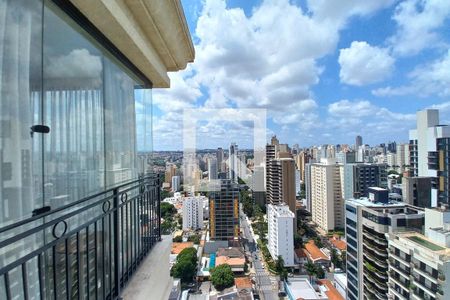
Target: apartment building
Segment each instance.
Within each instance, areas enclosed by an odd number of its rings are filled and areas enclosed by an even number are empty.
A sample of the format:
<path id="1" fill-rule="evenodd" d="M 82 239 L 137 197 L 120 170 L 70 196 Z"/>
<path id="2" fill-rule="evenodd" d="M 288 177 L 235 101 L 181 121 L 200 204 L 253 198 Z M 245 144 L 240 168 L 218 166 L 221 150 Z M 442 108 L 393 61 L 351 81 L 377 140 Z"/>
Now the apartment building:
<path id="1" fill-rule="evenodd" d="M 344 174 L 343 195 L 344 199 L 364 197 L 368 197 L 368 187 L 378 187 L 387 188 L 387 164 L 382 164 L 357 163 L 353 164 L 344 164 Z"/>
<path id="2" fill-rule="evenodd" d="M 410 146 L 409 144 L 410 156 L 410 167 L 411 177 L 421 176 L 428 177 L 432 177 L 431 206 L 435 207 L 443 203 L 450 204 L 450 196 L 449 192 L 450 186 L 450 170 L 448 161 L 450 156 L 450 127 L 446 125 L 439 125 L 439 111 L 435 109 L 427 109 L 422 111 L 417 111 L 417 128 L 409 131 Z"/>
<path id="3" fill-rule="evenodd" d="M 279 153 L 279 158 L 272 159 L 268 164 L 266 193 L 267 197 L 267 204 L 275 205 L 285 203 L 294 214 L 296 213 L 296 189 L 295 164 L 294 160 L 283 153 Z"/>
<path id="4" fill-rule="evenodd" d="M 424 208 L 433 206 L 431 200 L 432 180 L 433 178 L 429 177 L 403 177 L 402 182 L 402 197 L 403 201 L 412 205 Z"/>
<path id="5" fill-rule="evenodd" d="M 239 235 L 239 197 L 240 197 L 238 184 L 228 179 L 219 179 L 220 185 L 210 193 L 209 206 L 209 211 L 210 215 L 209 220 L 209 224 L 210 238 L 213 240 L 225 240 L 223 241 L 237 240 Z"/>
<path id="6" fill-rule="evenodd" d="M 182 222 L 182 230 L 194 230 L 203 228 L 203 218 L 204 218 L 203 214 L 205 198 L 207 198 L 203 196 L 194 196 L 190 197 L 182 197 L 182 213 L 183 217 Z"/>
<path id="7" fill-rule="evenodd" d="M 389 291 L 388 282 L 389 271 L 388 260 L 388 241 L 385 234 L 409 230 L 422 230 L 424 223 L 424 213 L 422 209 L 399 202 L 388 201 L 388 190 L 378 189 L 369 189 L 369 198 L 350 199 L 346 201 L 346 226 L 347 252 L 347 276 L 348 282 L 347 299 L 387 299 Z"/>
<path id="8" fill-rule="evenodd" d="M 311 164 L 311 208 L 312 220 L 325 232 L 326 232 L 340 228 L 344 228 L 345 224 L 344 204 L 344 200 L 342 196 L 342 190 L 341 171 L 342 165 L 337 164 L 334 159 L 324 159 L 319 163 L 315 163 Z"/>
<path id="9" fill-rule="evenodd" d="M 267 205 L 268 227 L 268 248 L 271 255 L 274 260 L 278 259 L 279 255 L 283 258 L 285 266 L 294 266 L 294 255 L 293 232 L 293 228 L 295 217 L 286 204 L 282 204 L 274 205 L 270 204 Z"/>

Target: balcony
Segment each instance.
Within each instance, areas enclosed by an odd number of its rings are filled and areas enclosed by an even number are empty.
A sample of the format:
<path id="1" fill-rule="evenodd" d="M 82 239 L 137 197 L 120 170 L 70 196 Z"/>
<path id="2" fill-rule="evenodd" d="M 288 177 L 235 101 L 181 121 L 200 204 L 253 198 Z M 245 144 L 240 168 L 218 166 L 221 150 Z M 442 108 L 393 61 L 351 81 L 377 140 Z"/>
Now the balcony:
<path id="1" fill-rule="evenodd" d="M 395 289 L 395 285 L 394 284 L 390 284 L 393 286 L 390 286 L 390 294 L 395 294 L 395 296 L 402 300 L 407 300 L 407 298 L 403 296 L 401 292 L 400 292 Z"/>
<path id="2" fill-rule="evenodd" d="M 7 300 L 16 297 L 27 299 L 29 294 L 41 299 L 56 298 L 54 299 L 85 298 L 118 299 L 123 289 L 130 280 L 139 265 L 157 242 L 161 240 L 160 225 L 160 177 L 155 175 L 149 175 L 140 179 L 128 182 L 53 210 L 44 211 L 30 218 L 0 228 L 0 250 L 5 258 L 0 266 L 0 290 L 5 291 Z"/>
<path id="3" fill-rule="evenodd" d="M 436 284 L 437 284 L 439 280 L 439 276 L 438 278 L 433 277 L 433 275 L 429 272 L 424 269 L 423 269 L 419 267 L 415 267 L 414 270 L 416 273 L 424 277 L 430 281 Z"/>

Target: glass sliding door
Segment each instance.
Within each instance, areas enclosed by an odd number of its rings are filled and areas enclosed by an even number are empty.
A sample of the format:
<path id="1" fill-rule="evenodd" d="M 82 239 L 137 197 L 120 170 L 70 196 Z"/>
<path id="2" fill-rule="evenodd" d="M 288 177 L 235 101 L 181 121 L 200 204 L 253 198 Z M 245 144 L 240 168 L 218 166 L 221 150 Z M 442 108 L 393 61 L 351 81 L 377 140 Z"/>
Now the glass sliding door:
<path id="1" fill-rule="evenodd" d="M 13 0 L 0 0 L 0 227 L 10 225 L 31 216 L 34 209 L 43 207 L 42 178 L 42 134 L 37 133 L 31 134 L 31 126 L 42 124 L 42 15 L 43 3 L 39 1 Z M 35 235 L 20 240 L 0 249 L 0 269 L 39 247 L 42 243 L 42 235 Z M 8 272 L 8 278 L 11 287 L 10 293 L 18 298 L 24 298 L 24 292 L 21 288 L 23 283 L 21 267 L 16 267 Z M 34 283 L 37 281 L 37 269 L 32 267 L 37 261 L 32 259 L 27 265 L 30 285 L 28 293 L 34 295 L 39 295 L 39 291 Z M 13 237 L 20 232 L 38 225 L 37 221 L 18 227 L 0 235 L 0 242 Z M 6 290 L 4 285 L 0 285 L 0 299 L 6 299 Z"/>
<path id="2" fill-rule="evenodd" d="M 103 56 L 101 52 L 85 35 L 74 29 L 76 25 L 48 0 L 44 13 L 44 48 L 43 52 L 44 72 L 44 121 L 51 129 L 51 133 L 45 136 L 44 149 L 44 163 L 45 177 L 44 188 L 46 205 L 54 209 L 73 202 L 105 189 L 104 166 L 104 109 L 103 86 Z"/>

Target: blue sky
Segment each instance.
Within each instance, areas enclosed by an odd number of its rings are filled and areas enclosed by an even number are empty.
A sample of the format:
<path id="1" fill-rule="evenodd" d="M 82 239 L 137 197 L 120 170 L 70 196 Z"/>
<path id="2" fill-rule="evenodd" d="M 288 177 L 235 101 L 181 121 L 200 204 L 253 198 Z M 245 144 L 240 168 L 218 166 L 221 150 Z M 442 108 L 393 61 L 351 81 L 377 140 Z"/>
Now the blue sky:
<path id="1" fill-rule="evenodd" d="M 353 144 L 356 134 L 362 135 L 366 144 L 377 144 L 393 140 L 400 142 L 408 140 L 408 130 L 415 127 L 415 111 L 429 107 L 440 108 L 442 124 L 450 123 L 450 0 L 408 0 L 404 1 L 384 0 L 319 0 L 299 1 L 277 0 L 270 1 L 206 0 L 181 0 L 196 50 L 196 59 L 185 71 L 171 74 L 171 89 L 153 91 L 154 113 L 154 150 L 182 150 L 183 110 L 187 108 L 251 108 L 267 110 L 268 136 L 276 134 L 282 142 L 303 146 L 344 143 Z M 251 147 L 253 140 L 242 130 L 248 130 L 248 124 L 230 124 L 225 120 L 198 123 L 197 148 L 225 147 L 235 140 L 242 148 Z"/>

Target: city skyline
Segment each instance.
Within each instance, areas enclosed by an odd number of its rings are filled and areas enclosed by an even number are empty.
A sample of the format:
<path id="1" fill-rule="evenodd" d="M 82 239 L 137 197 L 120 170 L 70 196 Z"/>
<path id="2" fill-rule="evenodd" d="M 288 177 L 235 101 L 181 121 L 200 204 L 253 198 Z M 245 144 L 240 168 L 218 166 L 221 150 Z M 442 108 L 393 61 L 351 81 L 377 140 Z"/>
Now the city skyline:
<path id="1" fill-rule="evenodd" d="M 355 135 L 362 135 L 367 143 L 372 145 L 391 140 L 408 141 L 408 130 L 414 128 L 416 111 L 428 108 L 440 108 L 442 123 L 450 123 L 449 74 L 450 57 L 448 52 L 449 36 L 445 34 L 449 24 L 450 5 L 449 1 L 340 1 L 338 6 L 331 1 L 226 1 L 213 0 L 203 1 L 183 0 L 187 20 L 197 53 L 197 60 L 182 72 L 170 75 L 172 88 L 168 90 L 154 90 L 154 150 L 182 149 L 181 131 L 182 127 L 181 116 L 183 108 L 267 108 L 268 137 L 275 133 L 280 139 L 305 146 L 317 144 L 353 144 Z M 203 136 L 197 148 L 215 148 L 215 136 L 231 138 L 224 144 L 234 141 L 243 147 L 250 147 L 238 139 L 245 125 L 233 124 L 232 128 L 221 128 L 227 125 L 212 123 L 199 125 Z M 308 34 L 303 34 L 296 28 L 308 28 Z"/>

